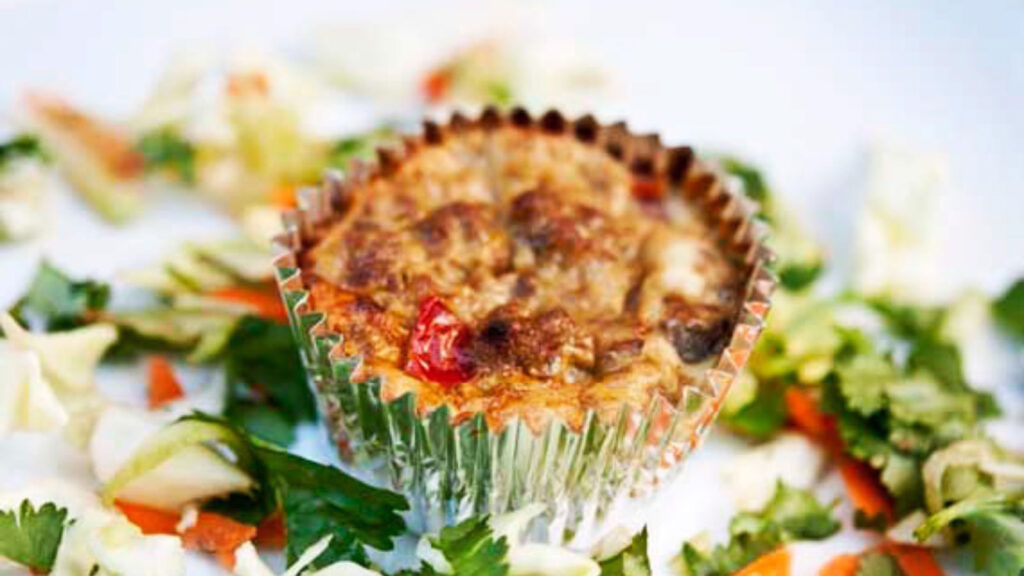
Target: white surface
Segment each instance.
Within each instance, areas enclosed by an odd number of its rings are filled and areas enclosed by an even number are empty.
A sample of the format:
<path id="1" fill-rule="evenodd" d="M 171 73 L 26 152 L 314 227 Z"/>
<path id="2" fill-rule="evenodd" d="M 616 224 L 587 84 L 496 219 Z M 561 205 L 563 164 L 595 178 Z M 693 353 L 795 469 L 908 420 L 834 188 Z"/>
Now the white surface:
<path id="1" fill-rule="evenodd" d="M 741 152 L 766 167 L 772 180 L 833 249 L 840 268 L 847 265 L 852 211 L 857 204 L 865 148 L 879 137 L 949 155 L 954 190 L 942 207 L 951 285 L 973 284 L 993 292 L 1024 272 L 1024 136 L 1024 3 L 1012 0 L 985 3 L 864 1 L 855 3 L 750 2 L 575 3 L 553 5 L 543 24 L 554 34 L 582 42 L 612 68 L 617 98 L 600 112 L 605 121 L 624 117 L 641 130 L 660 130 L 665 140 Z M 53 89 L 100 111 L 127 112 L 140 102 L 172 51 L 200 41 L 225 46 L 241 42 L 289 48 L 313 28 L 327 24 L 386 26 L 386 15 L 407 13 L 414 2 L 361 3 L 179 0 L 165 3 L 130 1 L 0 1 L 0 111 L 9 109 L 26 87 Z M 41 254 L 76 274 L 110 278 L 116 269 L 153 260 L 181 238 L 222 234 L 229 224 L 194 200 L 169 195 L 156 199 L 143 219 L 120 231 L 104 226 L 66 191 L 60 191 L 49 233 L 33 244 L 0 249 L 0 306 L 6 306 L 23 288 Z M 690 462 L 687 472 L 655 501 L 649 515 L 653 553 L 660 567 L 685 538 L 705 528 L 721 538 L 730 511 L 718 472 L 724 457 L 740 449 L 740 441 L 718 433 Z M 88 473 L 70 449 L 23 437 L 0 442 L 0 489 L 56 472 Z M 823 544 L 801 545 L 795 574 L 809 573 L 833 553 L 859 550 L 868 542 L 856 533 Z M 206 572 L 213 564 L 204 560 L 189 564 L 197 572 Z M 825 490 L 839 491 L 838 479 L 830 477 Z M 453 15 L 467 10 L 448 7 Z"/>

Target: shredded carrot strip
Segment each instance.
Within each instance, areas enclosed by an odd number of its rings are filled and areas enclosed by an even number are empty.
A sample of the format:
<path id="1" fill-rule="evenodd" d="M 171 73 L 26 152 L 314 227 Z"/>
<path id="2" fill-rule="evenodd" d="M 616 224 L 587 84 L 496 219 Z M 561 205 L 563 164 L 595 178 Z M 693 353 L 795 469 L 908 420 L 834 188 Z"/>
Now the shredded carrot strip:
<path id="1" fill-rule="evenodd" d="M 234 563 L 234 551 L 241 545 L 255 537 L 257 532 L 256 527 L 240 523 L 225 516 L 209 512 L 200 512 L 194 524 L 186 529 L 182 535 L 182 542 L 186 548 L 209 552 L 217 555 L 219 559 L 225 560 L 226 556 L 230 556 L 230 565 Z"/>
<path id="2" fill-rule="evenodd" d="M 806 391 L 790 386 L 785 393 L 785 402 L 789 419 L 799 430 L 816 439 L 823 439 L 829 434 L 832 427 L 830 418 L 819 410 L 816 400 Z"/>
<path id="3" fill-rule="evenodd" d="M 842 456 L 839 460 L 839 469 L 848 495 L 856 508 L 871 518 L 881 514 L 891 521 L 894 515 L 893 504 L 885 489 L 879 481 L 877 472 L 867 464 L 848 457 Z"/>
<path id="4" fill-rule="evenodd" d="M 733 576 L 788 576 L 790 572 L 791 560 L 791 555 L 788 549 L 783 547 L 764 555 L 734 574 Z"/>
<path id="5" fill-rule="evenodd" d="M 856 576 L 860 561 L 860 556 L 852 554 L 844 554 L 834 558 L 822 567 L 818 573 L 818 576 Z"/>
<path id="6" fill-rule="evenodd" d="M 231 287 L 209 292 L 207 296 L 217 299 L 243 304 L 254 309 L 257 315 L 266 319 L 281 323 L 288 323 L 287 313 L 281 300 L 274 288 L 264 289 L 241 287 Z"/>
<path id="7" fill-rule="evenodd" d="M 297 207 L 297 196 L 296 198 L 297 187 L 290 184 L 285 184 L 274 187 L 269 193 L 268 198 L 268 202 L 272 205 L 280 209 L 291 209 Z"/>
<path id="8" fill-rule="evenodd" d="M 452 73 L 450 67 L 442 67 L 432 72 L 425 77 L 421 85 L 421 89 L 424 96 L 429 103 L 437 103 L 441 101 L 446 97 L 450 91 L 452 79 Z"/>
<path id="9" fill-rule="evenodd" d="M 140 528 L 145 535 L 162 534 L 177 535 L 176 528 L 179 521 L 178 514 L 120 500 L 115 500 L 115 505 L 130 522 Z"/>
<path id="10" fill-rule="evenodd" d="M 151 410 L 159 408 L 184 396 L 184 392 L 174 373 L 171 363 L 163 356 L 154 355 L 149 357 L 148 364 L 148 405 Z"/>
<path id="11" fill-rule="evenodd" d="M 908 576 L 944 576 L 944 572 L 932 554 L 930 550 L 924 547 L 886 542 L 881 548 L 894 557 L 904 574 Z"/>
<path id="12" fill-rule="evenodd" d="M 228 551 L 218 551 L 214 553 L 214 555 L 220 565 L 228 571 L 233 571 L 235 566 L 235 549 Z"/>

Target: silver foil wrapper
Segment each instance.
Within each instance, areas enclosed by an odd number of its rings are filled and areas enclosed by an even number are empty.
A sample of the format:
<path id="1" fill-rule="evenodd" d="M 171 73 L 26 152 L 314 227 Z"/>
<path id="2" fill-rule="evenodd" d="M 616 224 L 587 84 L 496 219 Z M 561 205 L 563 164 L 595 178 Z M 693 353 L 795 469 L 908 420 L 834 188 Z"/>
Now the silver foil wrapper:
<path id="1" fill-rule="evenodd" d="M 647 498 L 681 471 L 682 463 L 707 434 L 734 379 L 743 368 L 764 325 L 776 279 L 767 267 L 772 256 L 762 243 L 763 229 L 753 217 L 756 208 L 744 197 L 726 190 L 726 180 L 712 165 L 694 157 L 688 148 L 664 148 L 656 135 L 633 136 L 623 123 L 603 127 L 590 116 L 571 121 L 552 111 L 535 121 L 522 109 L 506 115 L 489 108 L 476 120 L 457 115 L 445 126 L 426 122 L 422 135 L 406 138 L 398 149 L 380 150 L 378 163 L 351 165 L 344 176 L 330 175 L 321 187 L 300 192 L 299 209 L 286 213 L 275 265 L 278 285 L 326 427 L 343 461 L 363 469 L 410 499 L 412 527 L 427 531 L 477 514 L 509 512 L 537 502 L 547 509 L 530 527 L 528 538 L 581 548 L 589 545 L 616 523 L 610 521 L 624 504 Z M 516 420 L 499 430 L 491 430 L 481 414 L 454 424 L 447 406 L 421 415 L 411 394 L 391 401 L 382 400 L 380 376 L 354 382 L 351 377 L 360 359 L 341 355 L 340 336 L 327 330 L 324 313 L 313 308 L 300 267 L 300 254 L 314 243 L 315 230 L 339 215 L 343 189 L 401 161 L 402 156 L 440 140 L 446 131 L 506 124 L 574 137 L 593 146 L 603 146 L 611 155 L 646 174 L 675 178 L 686 196 L 704 210 L 724 246 L 746 262 L 746 291 L 730 340 L 698 385 L 686 387 L 677 406 L 656 395 L 644 411 L 622 408 L 612 422 L 589 413 L 578 430 L 555 421 L 539 432 Z"/>

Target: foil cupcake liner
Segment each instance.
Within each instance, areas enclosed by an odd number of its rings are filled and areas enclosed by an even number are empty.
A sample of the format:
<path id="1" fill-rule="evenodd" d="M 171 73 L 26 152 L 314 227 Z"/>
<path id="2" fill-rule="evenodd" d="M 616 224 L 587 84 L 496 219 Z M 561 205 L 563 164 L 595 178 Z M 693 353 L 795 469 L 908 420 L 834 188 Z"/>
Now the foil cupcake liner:
<path id="1" fill-rule="evenodd" d="M 532 503 L 543 503 L 547 511 L 531 524 L 530 538 L 583 548 L 601 536 L 622 503 L 647 498 L 679 472 L 687 455 L 697 448 L 715 418 L 731 384 L 742 369 L 764 325 L 776 279 L 768 267 L 772 255 L 763 245 L 764 227 L 754 217 L 756 206 L 743 196 L 726 190 L 726 179 L 709 163 L 695 157 L 689 147 L 665 148 L 656 135 L 632 135 L 625 124 L 601 125 L 589 115 L 571 122 L 554 110 L 535 120 L 522 108 L 505 114 L 489 108 L 474 120 L 456 113 L 445 126 L 426 121 L 421 135 L 405 138 L 399 147 L 379 150 L 375 164 L 352 163 L 344 176 L 330 173 L 321 187 L 301 190 L 298 209 L 284 213 L 284 233 L 277 238 L 276 278 L 322 417 L 343 461 L 362 468 L 405 495 L 412 505 L 410 524 L 426 531 L 476 514 L 508 512 Z M 698 385 L 686 387 L 677 406 L 656 395 L 643 411 L 623 407 L 613 421 L 603 421 L 591 411 L 577 430 L 555 421 L 539 432 L 516 419 L 499 430 L 491 430 L 481 414 L 454 423 L 448 406 L 421 415 L 411 394 L 392 400 L 383 400 L 380 376 L 355 382 L 351 379 L 360 359 L 341 354 L 341 336 L 328 330 L 324 313 L 313 308 L 300 266 L 300 254 L 315 242 L 316 230 L 339 214 L 344 188 L 393 169 L 404 156 L 441 141 L 447 132 L 505 125 L 564 135 L 601 148 L 642 176 L 669 179 L 681 185 L 682 193 L 705 211 L 722 245 L 743 260 L 748 272 L 744 296 L 730 340 Z"/>

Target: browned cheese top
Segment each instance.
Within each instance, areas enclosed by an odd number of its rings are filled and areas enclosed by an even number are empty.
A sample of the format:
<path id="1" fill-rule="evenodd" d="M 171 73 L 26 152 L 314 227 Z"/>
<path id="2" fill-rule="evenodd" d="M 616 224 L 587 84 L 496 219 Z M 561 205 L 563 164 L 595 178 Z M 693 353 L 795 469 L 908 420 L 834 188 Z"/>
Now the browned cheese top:
<path id="1" fill-rule="evenodd" d="M 624 404 L 642 409 L 657 392 L 675 404 L 685 387 L 697 385 L 730 336 L 742 296 L 744 269 L 725 253 L 700 210 L 666 179 L 643 180 L 602 148 L 569 136 L 510 126 L 487 129 L 473 126 L 447 134 L 437 143 L 421 145 L 391 169 L 345 191 L 343 214 L 320 231 L 318 242 L 301 257 L 314 308 L 327 314 L 328 328 L 342 336 L 343 354 L 362 358 L 355 378 L 380 376 L 385 400 L 415 392 L 421 412 L 447 404 L 460 419 L 482 411 L 492 426 L 500 426 L 515 416 L 538 428 L 555 417 L 577 428 L 589 408 L 605 419 L 615 418 Z M 458 364 L 465 372 L 459 382 L 439 382 L 408 369 L 413 336 L 423 304 L 437 298 L 459 321 Z"/>

